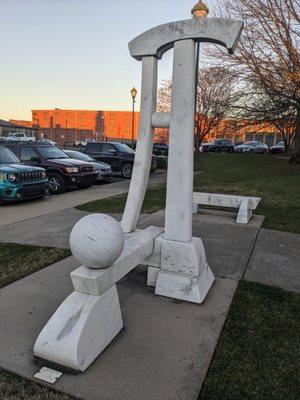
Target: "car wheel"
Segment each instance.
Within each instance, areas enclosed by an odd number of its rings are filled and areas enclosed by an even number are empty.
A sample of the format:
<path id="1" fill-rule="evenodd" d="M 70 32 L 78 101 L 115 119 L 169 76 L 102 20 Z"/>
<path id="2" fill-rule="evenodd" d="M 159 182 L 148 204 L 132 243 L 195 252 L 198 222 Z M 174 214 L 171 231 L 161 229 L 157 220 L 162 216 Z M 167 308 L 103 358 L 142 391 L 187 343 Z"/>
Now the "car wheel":
<path id="1" fill-rule="evenodd" d="M 125 179 L 131 179 L 133 166 L 132 164 L 124 164 L 122 167 L 121 171 L 122 175 Z"/>
<path id="2" fill-rule="evenodd" d="M 66 185 L 64 180 L 62 176 L 58 173 L 50 173 L 48 174 L 49 186 L 49 190 L 51 194 L 59 194 L 65 192 L 66 188 Z"/>

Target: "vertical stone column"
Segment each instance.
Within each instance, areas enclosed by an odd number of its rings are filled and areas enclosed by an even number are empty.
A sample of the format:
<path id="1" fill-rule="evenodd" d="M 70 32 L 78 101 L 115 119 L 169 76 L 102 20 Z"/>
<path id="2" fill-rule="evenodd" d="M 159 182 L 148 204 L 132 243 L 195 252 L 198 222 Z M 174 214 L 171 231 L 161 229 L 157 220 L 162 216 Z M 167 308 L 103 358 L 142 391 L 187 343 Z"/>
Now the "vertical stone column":
<path id="1" fill-rule="evenodd" d="M 174 46 L 173 77 L 172 102 L 170 124 L 169 147 L 168 174 L 166 206 L 165 235 L 165 240 L 173 240 L 177 241 L 188 242 L 192 240 L 192 206 L 193 184 L 194 142 L 194 120 L 195 100 L 194 96 L 195 90 L 195 42 L 191 39 L 176 42 Z"/>
<path id="2" fill-rule="evenodd" d="M 148 56 L 142 58 L 142 78 L 141 101 L 141 118 L 133 171 L 128 195 L 126 205 L 121 224 L 124 233 L 130 233 L 135 229 L 140 213 L 144 198 L 149 178 L 153 147 L 153 138 L 152 115 L 156 110 L 157 88 L 157 59 L 152 56 Z"/>

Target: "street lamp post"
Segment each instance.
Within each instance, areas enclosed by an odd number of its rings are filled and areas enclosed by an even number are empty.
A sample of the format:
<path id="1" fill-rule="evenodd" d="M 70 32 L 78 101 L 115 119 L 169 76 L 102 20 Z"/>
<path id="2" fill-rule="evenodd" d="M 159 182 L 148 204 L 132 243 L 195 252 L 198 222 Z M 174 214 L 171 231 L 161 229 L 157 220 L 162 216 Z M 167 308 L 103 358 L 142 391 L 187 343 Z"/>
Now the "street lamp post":
<path id="1" fill-rule="evenodd" d="M 134 138 L 135 120 L 135 113 L 134 115 L 135 109 L 135 99 L 137 94 L 137 90 L 134 86 L 131 91 L 132 103 L 132 136 L 131 140 L 132 144 L 132 149 L 134 146 Z"/>

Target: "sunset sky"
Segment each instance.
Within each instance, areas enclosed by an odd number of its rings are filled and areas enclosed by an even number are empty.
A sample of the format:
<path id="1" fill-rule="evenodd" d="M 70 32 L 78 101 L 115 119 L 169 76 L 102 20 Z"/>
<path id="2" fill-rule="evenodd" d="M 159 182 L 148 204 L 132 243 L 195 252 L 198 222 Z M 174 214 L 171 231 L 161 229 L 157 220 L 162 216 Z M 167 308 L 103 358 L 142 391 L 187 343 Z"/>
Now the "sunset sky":
<path id="1" fill-rule="evenodd" d="M 51 108 L 84 109 L 127 110 L 131 107 L 130 89 L 135 85 L 140 92 L 141 64 L 130 57 L 128 49 L 128 42 L 142 32 L 157 25 L 177 20 L 190 18 L 190 11 L 195 1 L 186 0 L 42 0 L 0 0 L 0 40 L 1 52 L 0 75 L 0 119 L 31 119 L 31 109 L 47 109 Z M 159 73 L 160 80 L 171 76 L 171 52 L 168 52 L 160 64 Z M 207 1 L 208 6 L 212 6 L 212 1 Z"/>

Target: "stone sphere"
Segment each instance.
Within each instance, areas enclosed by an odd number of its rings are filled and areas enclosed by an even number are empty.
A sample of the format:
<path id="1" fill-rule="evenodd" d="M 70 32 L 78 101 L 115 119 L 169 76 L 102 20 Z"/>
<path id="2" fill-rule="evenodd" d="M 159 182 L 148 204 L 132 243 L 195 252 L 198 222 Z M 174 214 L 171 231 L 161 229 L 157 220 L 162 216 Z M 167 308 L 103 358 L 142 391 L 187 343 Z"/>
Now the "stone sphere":
<path id="1" fill-rule="evenodd" d="M 87 267 L 94 268 L 104 268 L 110 266 L 121 254 L 124 247 L 125 237 L 120 224 L 113 218 L 104 214 L 91 214 L 84 217 L 75 224 L 70 235 L 70 246 L 73 256 Z"/>

